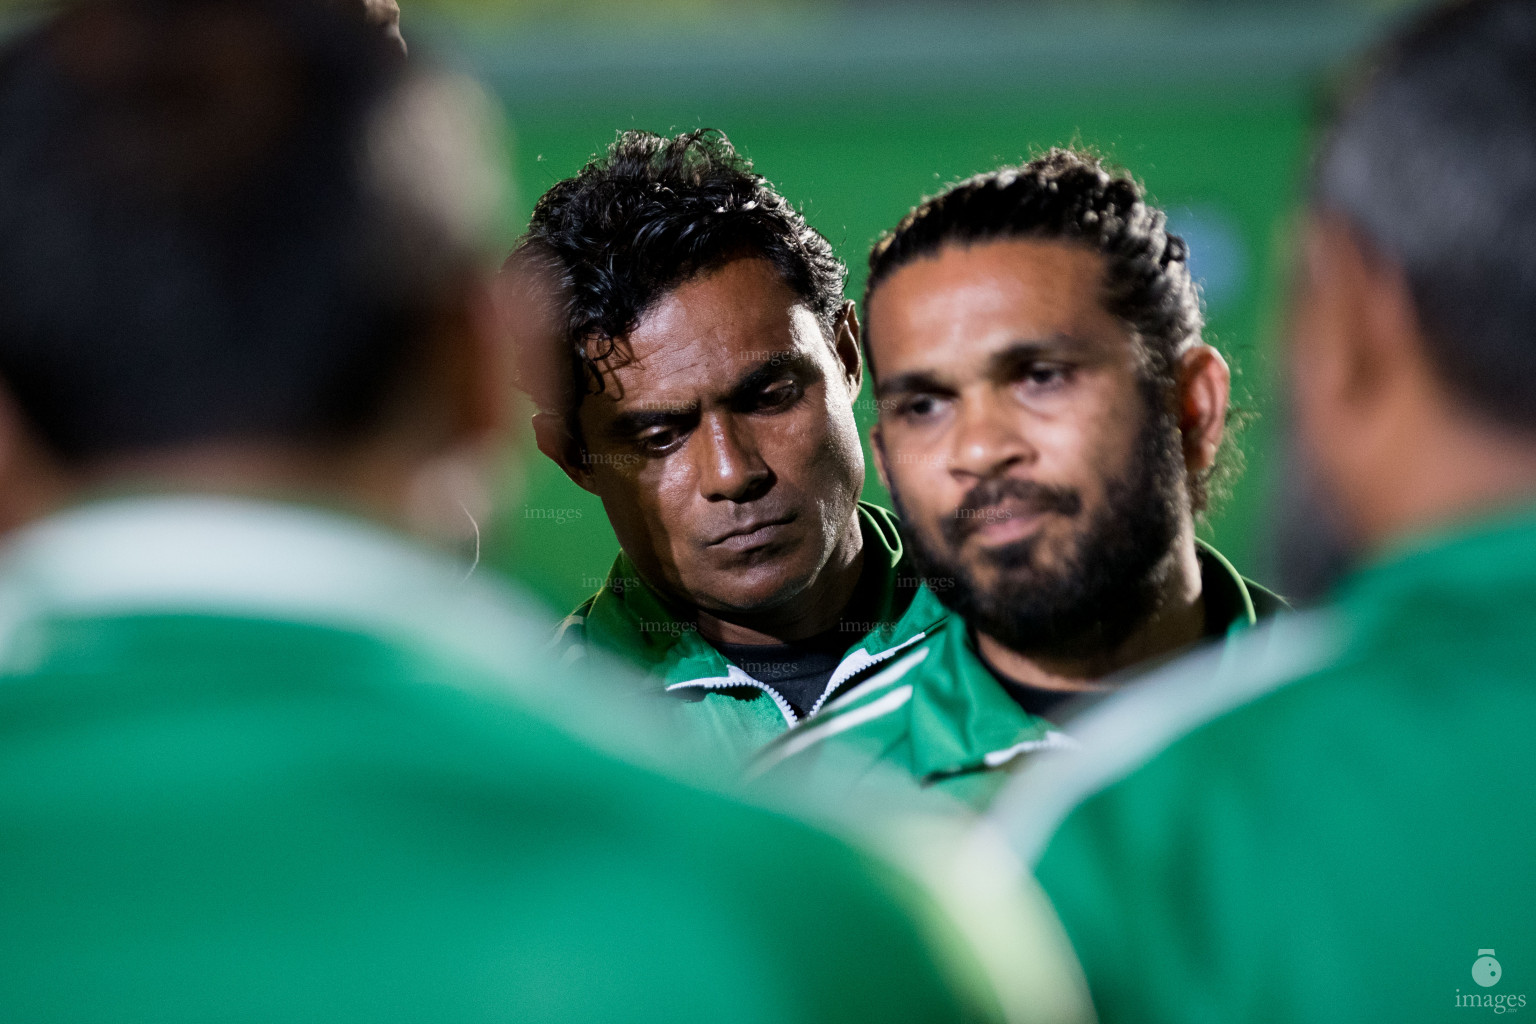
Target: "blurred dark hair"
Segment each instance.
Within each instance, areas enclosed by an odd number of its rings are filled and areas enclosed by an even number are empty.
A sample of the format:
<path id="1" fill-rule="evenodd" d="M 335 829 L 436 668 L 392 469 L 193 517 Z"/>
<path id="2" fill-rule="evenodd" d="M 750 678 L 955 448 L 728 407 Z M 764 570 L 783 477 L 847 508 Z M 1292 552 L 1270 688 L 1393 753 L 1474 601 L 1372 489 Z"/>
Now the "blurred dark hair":
<path id="1" fill-rule="evenodd" d="M 1067 242 L 1088 247 L 1103 255 L 1105 270 L 1102 292 L 1106 309 L 1127 324 L 1140 339 L 1149 399 L 1161 407 L 1177 383 L 1178 358 L 1187 346 L 1200 340 L 1204 322 L 1199 293 L 1187 267 L 1188 249 L 1180 237 L 1168 232 L 1165 213 L 1147 204 L 1142 188 L 1128 175 L 1110 172 L 1096 156 L 1076 150 L 1056 148 L 1020 166 L 1010 166 L 966 179 L 923 201 L 877 242 L 871 253 L 865 296 L 866 317 L 871 294 L 897 269 L 917 259 L 934 255 L 945 245 L 963 246 L 1007 238 Z M 1193 509 L 1202 511 L 1210 501 L 1211 472 L 1189 481 Z M 869 349 L 875 323 L 865 325 L 866 358 L 873 373 L 877 368 Z M 1218 467 L 1230 473 L 1234 462 L 1225 445 Z"/>
<path id="2" fill-rule="evenodd" d="M 554 271 L 565 300 L 564 333 L 557 340 L 569 350 L 558 362 L 566 378 L 552 381 L 524 380 L 540 406 L 572 416 L 585 394 L 602 392 L 604 384 L 597 364 L 611 353 L 614 338 L 632 331 L 645 311 L 666 293 L 691 278 L 743 257 L 761 258 L 774 265 L 792 291 L 806 303 L 830 337 L 841 309 L 846 269 L 827 242 L 716 129 L 702 129 L 667 138 L 644 131 L 624 131 L 602 156 L 593 158 L 576 176 L 557 183 L 538 200 L 528 230 L 509 259 L 509 269 L 522 259 Z"/>
<path id="3" fill-rule="evenodd" d="M 411 144 L 379 136 L 392 101 L 403 96 L 407 70 L 356 20 L 310 0 L 103 0 L 75 5 L 0 50 L 0 380 L 42 441 L 58 456 L 75 464 L 129 452 L 223 439 L 332 444 L 370 428 L 415 358 L 428 320 L 463 256 L 401 166 L 383 166 L 378 154 L 404 152 Z"/>
<path id="4" fill-rule="evenodd" d="M 1536 428 L 1536 121 L 1536 5 L 1527 0 L 1474 0 L 1435 8 L 1405 28 L 1376 54 L 1360 86 L 1347 98 L 1316 163 L 1313 190 L 1315 205 L 1346 216 L 1384 257 L 1402 269 L 1428 337 L 1430 359 L 1452 390 L 1474 409 L 1522 430 Z"/>

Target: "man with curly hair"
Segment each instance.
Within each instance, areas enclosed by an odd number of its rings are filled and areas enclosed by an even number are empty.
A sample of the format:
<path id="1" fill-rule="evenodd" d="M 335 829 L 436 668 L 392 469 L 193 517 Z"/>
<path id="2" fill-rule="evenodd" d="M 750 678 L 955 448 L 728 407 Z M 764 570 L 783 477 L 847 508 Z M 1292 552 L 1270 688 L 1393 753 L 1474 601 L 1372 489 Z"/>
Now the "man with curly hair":
<path id="1" fill-rule="evenodd" d="M 1195 517 L 1205 508 L 1229 409 L 1229 371 L 1220 353 L 1201 341 L 1202 314 L 1185 247 L 1131 179 L 1078 151 L 1054 150 L 1039 159 L 965 180 L 917 206 L 872 252 L 866 299 L 869 356 L 880 413 L 873 437 L 878 467 L 893 496 L 910 552 L 925 583 L 909 614 L 931 620 L 921 641 L 873 678 L 834 691 L 823 719 L 765 749 L 757 768 L 857 779 L 879 766 L 896 765 L 918 781 L 977 805 L 988 801 L 1006 769 L 1028 752 L 1072 743 L 1060 727 L 1084 704 L 1116 685 L 1117 675 L 1198 642 L 1238 632 L 1280 605 L 1277 598 L 1241 577 L 1221 555 L 1195 537 Z"/>
<path id="2" fill-rule="evenodd" d="M 846 271 L 827 241 L 717 132 L 703 130 L 670 137 L 627 131 L 602 156 L 543 195 L 505 273 L 525 382 L 541 410 L 534 420 L 539 447 L 580 487 L 600 497 L 622 548 L 602 589 L 567 618 L 558 641 L 572 659 L 594 644 L 642 665 L 656 691 L 670 693 L 705 750 L 736 766 L 762 745 L 819 710 L 829 691 L 866 674 L 922 631 L 904 616 L 916 587 L 890 512 L 859 501 L 866 470 L 852 406 L 862 380 L 858 318 L 842 294 Z"/>

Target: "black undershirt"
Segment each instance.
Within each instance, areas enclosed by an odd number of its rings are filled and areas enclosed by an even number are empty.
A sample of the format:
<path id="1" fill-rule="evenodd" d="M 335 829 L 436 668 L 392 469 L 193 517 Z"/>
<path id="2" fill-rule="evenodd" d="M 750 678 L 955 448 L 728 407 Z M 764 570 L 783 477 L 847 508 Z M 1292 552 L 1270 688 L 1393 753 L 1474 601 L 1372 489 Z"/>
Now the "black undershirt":
<path id="1" fill-rule="evenodd" d="M 873 548 L 866 547 L 864 563 L 854 592 L 836 625 L 810 638 L 782 644 L 753 645 L 712 642 L 713 646 L 730 661 L 783 696 L 801 719 L 805 717 L 825 691 L 831 677 L 851 647 L 860 640 L 879 622 L 894 621 L 902 614 L 916 590 L 901 591 L 882 612 L 878 603 L 885 588 L 884 577 L 890 568 Z"/>
<path id="2" fill-rule="evenodd" d="M 1016 682 L 1006 676 L 988 661 L 977 647 L 976 652 L 978 659 L 1016 703 L 1030 715 L 1051 720 L 1054 711 L 1072 700 L 1085 696 L 1083 691 L 1048 689 Z"/>
<path id="3" fill-rule="evenodd" d="M 804 717 L 823 693 L 829 680 L 846 652 L 858 635 L 836 627 L 813 637 L 785 644 L 753 645 L 718 643 L 713 644 L 725 657 L 753 677 L 771 687 L 785 698 L 799 717 Z"/>
<path id="4" fill-rule="evenodd" d="M 1227 571 L 1214 560 L 1199 552 L 1197 556 L 1200 565 L 1204 606 L 1204 637 L 1211 638 L 1223 635 L 1235 619 L 1244 612 L 1241 596 L 1235 588 Z M 981 652 L 979 645 L 972 644 L 978 659 L 1017 704 L 1029 714 L 1054 721 L 1052 713 L 1075 700 L 1081 700 L 1085 705 L 1091 702 L 1090 694 L 1104 694 L 1102 690 L 1066 691 L 1041 688 L 1013 681 L 988 661 Z M 1073 715 L 1081 709 L 1072 708 Z"/>

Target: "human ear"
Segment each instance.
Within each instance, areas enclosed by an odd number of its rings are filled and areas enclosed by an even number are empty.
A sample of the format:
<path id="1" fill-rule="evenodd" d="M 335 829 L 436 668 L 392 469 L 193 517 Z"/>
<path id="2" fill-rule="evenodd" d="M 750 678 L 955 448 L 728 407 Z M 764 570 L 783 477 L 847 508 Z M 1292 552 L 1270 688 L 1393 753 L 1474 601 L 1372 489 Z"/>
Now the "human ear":
<path id="1" fill-rule="evenodd" d="M 537 446 L 542 453 L 556 463 L 575 484 L 590 493 L 596 493 L 593 478 L 585 458 L 584 447 L 572 433 L 565 417 L 557 414 L 540 412 L 534 415 L 532 421 Z"/>
<path id="2" fill-rule="evenodd" d="M 847 300 L 840 311 L 835 327 L 833 347 L 843 371 L 851 397 L 857 397 L 862 385 L 862 355 L 860 347 L 860 327 L 855 304 Z"/>
<path id="3" fill-rule="evenodd" d="M 1300 261 L 1293 285 L 1286 357 L 1290 392 L 1289 404 L 1301 458 L 1316 473 L 1320 488 L 1334 500 L 1346 527 L 1363 542 L 1380 531 L 1384 513 L 1400 503 L 1403 459 L 1412 459 L 1428 412 L 1424 403 L 1435 375 L 1427 362 L 1425 338 L 1404 272 L 1384 257 L 1346 218 L 1324 210 L 1313 210 L 1305 221 Z"/>
<path id="4" fill-rule="evenodd" d="M 513 357 L 502 337 L 503 327 L 493 280 L 475 280 L 470 288 L 465 303 L 465 330 L 468 340 L 466 393 L 463 400 L 462 429 L 472 441 L 499 447 L 513 430 L 516 382 L 516 370 Z"/>
<path id="5" fill-rule="evenodd" d="M 886 462 L 883 435 L 880 425 L 877 421 L 870 431 L 870 445 L 878 477 L 882 486 L 889 492 L 891 489 L 886 467 Z"/>
<path id="6" fill-rule="evenodd" d="M 1221 354 L 1209 344 L 1197 343 L 1178 357 L 1178 415 L 1186 469 L 1193 474 L 1204 473 L 1213 466 L 1222 441 L 1230 399 L 1230 369 Z"/>
<path id="7" fill-rule="evenodd" d="M 1401 376 L 1415 365 L 1422 350 L 1422 330 L 1404 273 L 1378 254 L 1370 243 L 1343 218 L 1315 214 L 1310 220 L 1306 236 L 1304 265 L 1306 309 L 1298 317 L 1308 328 L 1293 347 L 1323 367 L 1323 382 L 1332 389 L 1332 397 L 1364 412 L 1387 396 Z"/>

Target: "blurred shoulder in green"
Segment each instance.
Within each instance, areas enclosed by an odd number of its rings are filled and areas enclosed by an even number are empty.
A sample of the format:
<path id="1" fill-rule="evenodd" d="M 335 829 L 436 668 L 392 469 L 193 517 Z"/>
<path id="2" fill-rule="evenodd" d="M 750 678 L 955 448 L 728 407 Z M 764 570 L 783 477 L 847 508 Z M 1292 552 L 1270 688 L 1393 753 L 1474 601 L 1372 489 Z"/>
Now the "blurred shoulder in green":
<path id="1" fill-rule="evenodd" d="M 6 929 L 28 936 L 0 965 L 0 1000 L 17 1019 L 262 1020 L 989 1020 L 999 1016 L 954 923 L 910 877 L 794 821 L 672 782 L 593 750 L 524 708 L 562 676 L 539 651 L 541 625 L 515 597 L 463 576 L 462 569 L 358 521 L 295 507 L 225 499 L 141 498 L 84 506 L 23 531 L 6 549 L 3 565 L 0 810 L 11 838 L 0 851 Z"/>
<path id="2" fill-rule="evenodd" d="M 1234 647 L 1173 664 L 1084 717 L 1073 757 L 1041 762 L 998 800 L 997 817 L 1025 859 L 1038 859 L 1038 877 L 1057 908 L 1088 975 L 1097 1009 L 1104 1020 L 1443 1020 L 1461 994 L 1478 992 L 1467 973 L 1478 948 L 1536 949 L 1536 928 L 1528 911 L 1536 896 L 1529 865 L 1536 691 L 1529 685 L 1536 640 L 1528 624 L 1536 609 L 1536 520 L 1525 516 L 1406 546 L 1351 579 L 1333 608 L 1280 619 L 1237 640 Z"/>
<path id="3" fill-rule="evenodd" d="M 805 823 L 648 770 L 649 717 L 578 682 L 580 672 L 621 675 L 594 657 L 589 669 L 559 668 L 543 649 L 551 624 L 462 565 L 370 522 L 449 542 L 477 540 L 490 477 L 512 422 L 510 366 L 491 315 L 486 250 L 498 195 L 494 117 L 473 84 L 423 71 L 324 4 L 286 0 L 82 0 L 5 41 L 0 63 L 0 608 L 0 1017 L 21 1021 L 209 1022 L 1024 1021 L 1062 1000 L 1019 1000 L 1017 985 L 989 975 L 983 947 L 1039 958 L 1007 921 L 954 910 L 922 880 Z M 1008 892 L 1009 879 L 971 872 L 984 891 Z"/>

